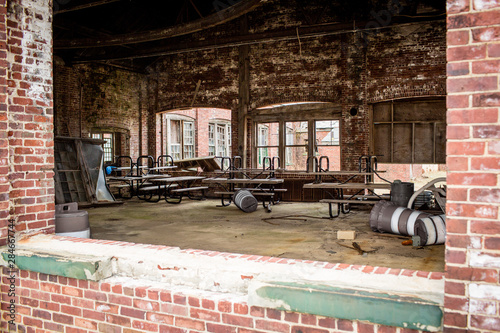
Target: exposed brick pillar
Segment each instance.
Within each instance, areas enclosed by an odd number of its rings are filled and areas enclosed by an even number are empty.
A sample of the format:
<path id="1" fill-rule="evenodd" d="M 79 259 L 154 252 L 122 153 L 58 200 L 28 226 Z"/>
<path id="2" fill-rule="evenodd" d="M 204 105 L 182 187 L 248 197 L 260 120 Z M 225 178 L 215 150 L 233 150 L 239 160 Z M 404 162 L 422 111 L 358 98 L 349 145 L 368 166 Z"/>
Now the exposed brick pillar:
<path id="1" fill-rule="evenodd" d="M 499 186 L 500 156 L 500 125 L 499 120 L 500 98 L 500 0 L 448 0 L 448 27 L 447 40 L 448 76 L 447 87 L 448 93 L 447 164 L 449 172 L 447 179 L 447 233 L 445 305 L 444 332 L 464 332 L 473 330 L 493 332 L 500 332 L 500 289 L 499 280 L 500 258 L 500 227 L 499 214 L 500 192 Z"/>
<path id="2" fill-rule="evenodd" d="M 9 156 L 8 137 L 7 132 L 8 127 L 7 96 L 7 81 L 6 77 L 7 71 L 7 63 L 6 61 L 7 55 L 6 36 L 7 38 L 6 27 L 6 13 L 5 0 L 0 0 L 0 62 L 1 60 L 0 67 L 0 246 L 5 245 L 7 237 L 7 226 L 8 222 L 10 201 L 9 196 L 10 187 L 8 179 L 9 168 L 8 166 Z"/>
<path id="3" fill-rule="evenodd" d="M 2 0 L 0 10 L 0 38 L 4 41 L 0 47 L 0 55 L 2 59 L 0 81 L 1 88 L 0 101 L 0 246 L 6 243 L 7 220 L 13 221 L 17 232 L 40 230 L 47 232 L 54 232 L 53 134 L 52 83 L 52 52 L 51 9 L 46 0 L 14 0 L 7 3 Z"/>
<path id="4" fill-rule="evenodd" d="M 342 37 L 342 95 L 341 102 L 342 112 L 341 135 L 341 151 L 342 149 L 341 166 L 341 170 L 357 170 L 360 156 L 368 154 L 369 146 L 370 145 L 368 113 L 365 88 L 366 82 L 366 48 L 361 41 L 354 36 L 350 35 Z M 350 115 L 351 108 L 356 110 L 356 115 Z"/>

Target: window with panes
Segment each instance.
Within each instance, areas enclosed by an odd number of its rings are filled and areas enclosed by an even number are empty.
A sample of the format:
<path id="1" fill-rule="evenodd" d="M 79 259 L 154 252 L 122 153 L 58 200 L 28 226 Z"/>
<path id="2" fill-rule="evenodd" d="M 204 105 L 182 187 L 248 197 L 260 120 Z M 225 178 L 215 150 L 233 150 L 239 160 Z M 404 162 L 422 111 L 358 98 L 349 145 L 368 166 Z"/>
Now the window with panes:
<path id="1" fill-rule="evenodd" d="M 231 125 L 227 122 L 214 122 L 209 124 L 208 142 L 209 144 L 209 156 L 230 156 L 231 154 L 230 145 L 231 147 Z"/>
<path id="2" fill-rule="evenodd" d="M 190 119 L 180 119 L 183 118 L 176 115 L 165 115 L 164 120 L 166 124 L 167 154 L 171 155 L 174 160 L 193 158 L 195 157 L 195 132 L 194 121 Z"/>
<path id="3" fill-rule="evenodd" d="M 114 134 L 112 133 L 101 132 L 97 133 L 92 133 L 91 138 L 104 140 L 105 142 L 103 145 L 103 149 L 104 163 L 112 163 L 114 160 Z"/>
<path id="4" fill-rule="evenodd" d="M 340 149 L 331 149 L 331 147 L 340 145 L 340 121 L 335 119 L 329 120 L 312 120 L 285 121 L 271 122 L 257 122 L 255 127 L 256 145 L 254 152 L 256 157 L 254 161 L 255 165 L 259 168 L 263 166 L 263 161 L 265 157 L 279 157 L 281 164 L 280 166 L 291 171 L 301 171 L 307 169 L 307 162 L 309 157 L 327 156 L 333 160 L 340 153 Z"/>

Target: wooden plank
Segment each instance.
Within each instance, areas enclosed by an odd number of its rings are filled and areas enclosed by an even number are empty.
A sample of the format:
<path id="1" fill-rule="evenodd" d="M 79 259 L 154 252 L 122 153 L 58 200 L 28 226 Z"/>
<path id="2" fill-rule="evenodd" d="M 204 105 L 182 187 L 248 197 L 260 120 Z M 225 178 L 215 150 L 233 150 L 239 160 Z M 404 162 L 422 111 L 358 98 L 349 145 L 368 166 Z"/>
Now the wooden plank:
<path id="1" fill-rule="evenodd" d="M 203 183 L 227 184 L 266 184 L 271 185 L 280 184 L 284 182 L 284 179 L 237 179 L 217 178 L 207 178 L 202 180 Z"/>
<path id="2" fill-rule="evenodd" d="M 385 200 L 390 200 L 390 195 L 357 195 L 353 196 L 349 195 L 345 195 L 344 194 L 343 199 L 366 199 Z"/>
<path id="3" fill-rule="evenodd" d="M 321 202 L 319 203 L 337 203 L 356 204 L 366 204 L 373 205 L 379 202 L 378 200 L 352 200 L 332 199 L 323 199 L 319 201 Z"/>
<path id="4" fill-rule="evenodd" d="M 386 183 L 375 183 L 371 184 L 359 183 L 324 183 L 312 183 L 304 184 L 303 188 L 310 189 L 336 189 L 334 188 L 341 189 L 368 189 L 372 190 L 379 189 L 390 189 L 392 184 Z"/>
<path id="5" fill-rule="evenodd" d="M 95 185 L 92 180 L 90 176 L 87 164 L 83 156 L 82 144 L 82 140 L 75 140 L 76 152 L 77 160 L 79 164 L 81 171 L 80 176 L 83 182 L 83 186 L 87 196 L 87 200 L 90 204 L 98 201 L 96 196 L 95 189 Z"/>
<path id="6" fill-rule="evenodd" d="M 199 167 L 206 172 L 211 172 L 215 170 L 220 170 L 220 166 L 218 162 L 213 155 L 208 157 L 199 157 L 195 158 L 178 160 L 174 161 L 174 165 L 180 168 L 187 169 L 185 168 Z"/>
<path id="7" fill-rule="evenodd" d="M 247 190 L 251 192 L 266 191 L 270 191 L 270 189 L 264 188 L 246 188 L 243 190 Z M 287 190 L 288 189 L 280 188 L 278 189 L 272 189 L 273 192 L 286 192 Z M 235 190 L 240 190 L 243 188 L 235 188 Z"/>
<path id="8" fill-rule="evenodd" d="M 357 175 L 362 176 L 369 175 L 373 176 L 375 172 L 370 172 L 348 171 L 327 171 L 321 172 L 291 171 L 286 172 L 285 170 L 284 174 L 301 175 L 309 175 L 313 176 L 318 175 L 327 176 L 331 175 L 332 176 L 338 175 L 336 176 L 353 176 Z M 377 173 L 382 173 L 387 172 L 384 170 L 377 170 Z"/>
<path id="9" fill-rule="evenodd" d="M 236 192 L 228 191 L 217 191 L 213 193 L 216 195 L 232 195 Z M 274 196 L 274 193 L 268 193 L 256 192 L 252 192 L 252 195 L 257 196 Z"/>
<path id="10" fill-rule="evenodd" d="M 204 190 L 210 188 L 206 186 L 197 186 L 199 187 L 195 187 L 183 188 L 177 189 L 170 191 L 173 192 L 177 193 L 180 192 L 187 192 L 200 190 Z"/>
<path id="11" fill-rule="evenodd" d="M 167 189 L 167 185 L 159 185 L 161 186 L 155 185 L 151 185 L 153 186 L 149 186 L 139 187 L 138 191 L 151 191 L 158 190 L 160 186 L 160 189 Z M 173 184 L 170 186 L 168 186 L 168 188 L 179 186 L 177 184 Z"/>

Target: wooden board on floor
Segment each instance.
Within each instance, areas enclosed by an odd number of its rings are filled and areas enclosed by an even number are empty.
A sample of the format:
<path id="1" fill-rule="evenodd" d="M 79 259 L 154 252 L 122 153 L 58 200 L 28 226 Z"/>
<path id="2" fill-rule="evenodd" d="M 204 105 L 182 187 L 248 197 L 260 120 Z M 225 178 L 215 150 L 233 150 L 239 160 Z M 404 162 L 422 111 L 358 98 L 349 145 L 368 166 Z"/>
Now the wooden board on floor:
<path id="1" fill-rule="evenodd" d="M 391 183 L 371 183 L 367 184 L 363 183 L 333 183 L 323 182 L 321 183 L 314 183 L 304 184 L 303 188 L 308 188 L 315 189 L 313 188 L 326 189 L 332 188 L 351 189 L 368 189 L 372 190 L 379 189 L 391 189 Z"/>
<path id="2" fill-rule="evenodd" d="M 178 160 L 174 161 L 174 165 L 181 169 L 184 169 L 200 167 L 203 171 L 207 172 L 211 172 L 216 170 L 220 170 L 220 166 L 218 162 L 213 155 L 212 157 L 202 157 L 187 159 Z"/>

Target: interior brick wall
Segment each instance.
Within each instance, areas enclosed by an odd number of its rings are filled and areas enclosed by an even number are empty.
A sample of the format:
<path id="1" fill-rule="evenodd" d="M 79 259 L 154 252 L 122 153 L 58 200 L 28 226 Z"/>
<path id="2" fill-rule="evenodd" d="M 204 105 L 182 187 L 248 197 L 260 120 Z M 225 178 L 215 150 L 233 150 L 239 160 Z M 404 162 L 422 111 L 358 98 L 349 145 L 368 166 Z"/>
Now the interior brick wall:
<path id="1" fill-rule="evenodd" d="M 500 332 L 500 293 L 499 276 L 500 264 L 499 182 L 500 160 L 500 124 L 499 120 L 500 100 L 499 74 L 500 70 L 500 2 L 480 0 L 448 0 L 448 56 L 448 95 L 447 166 L 449 171 L 447 179 L 447 232 L 445 304 L 446 310 L 444 325 L 446 332 Z"/>
<path id="2" fill-rule="evenodd" d="M 446 26 L 442 20 L 415 24 L 402 28 L 386 28 L 366 36 L 352 33 L 251 45 L 249 54 L 250 70 L 250 110 L 267 105 L 295 102 L 336 102 L 342 109 L 342 169 L 357 169 L 358 157 L 369 152 L 370 103 L 400 98 L 431 96 L 446 96 Z M 158 74 L 159 86 L 158 102 L 162 112 L 191 104 L 197 81 L 201 80 L 200 90 L 195 100 L 195 105 L 224 108 L 236 110 L 238 94 L 237 48 L 169 55 L 156 65 L 155 70 Z M 270 27 L 277 22 L 293 22 L 294 18 L 290 16 L 289 10 L 273 11 L 274 19 L 269 18 L 270 12 L 263 10 L 249 18 L 249 31 L 256 31 L 265 26 Z M 359 110 L 355 117 L 348 113 L 353 106 Z M 237 147 L 237 126 L 233 126 L 234 139 Z M 247 141 L 253 142 L 250 136 Z"/>
<path id="3" fill-rule="evenodd" d="M 138 157 L 140 153 L 146 154 L 148 150 L 148 132 L 150 108 L 148 94 L 148 80 L 144 75 L 120 70 L 105 66 L 83 65 L 67 66 L 62 59 L 56 58 L 54 69 L 54 84 L 56 93 L 54 97 L 55 113 L 55 134 L 59 136 L 88 137 L 93 129 L 119 129 L 130 134 L 130 143 L 127 149 L 131 156 Z"/>
<path id="4" fill-rule="evenodd" d="M 400 98 L 445 95 L 446 27 L 443 19 L 406 25 L 394 28 L 388 27 L 366 32 L 351 32 L 311 38 L 300 38 L 300 28 L 297 38 L 250 45 L 249 59 L 250 69 L 250 110 L 267 105 L 294 102 L 335 102 L 342 108 L 342 169 L 356 169 L 359 156 L 369 152 L 370 103 Z M 75 113 L 79 108 L 79 93 L 75 81 L 83 82 L 83 133 L 94 123 L 100 126 L 117 125 L 130 129 L 130 151 L 139 154 L 153 154 L 162 147 L 157 147 L 157 133 L 147 130 L 155 128 L 156 113 L 193 106 L 233 110 L 233 147 L 238 148 L 238 131 L 236 112 L 238 104 L 238 47 L 216 49 L 170 55 L 158 60 L 147 77 L 110 68 L 83 66 L 76 66 L 77 70 L 58 65 L 55 72 L 57 123 L 58 132 L 70 128 L 73 135 L 79 125 Z M 261 32 L 276 28 L 276 24 L 291 26 L 306 22 L 299 10 L 283 1 L 273 0 L 248 16 L 248 32 Z M 233 22 L 181 40 L 186 43 L 240 33 Z M 123 101 L 110 99 L 115 89 L 121 89 Z M 348 113 L 353 106 L 359 111 L 355 117 Z M 197 95 L 195 91 L 199 81 L 200 85 Z M 248 142 L 253 142 L 249 131 Z"/>

